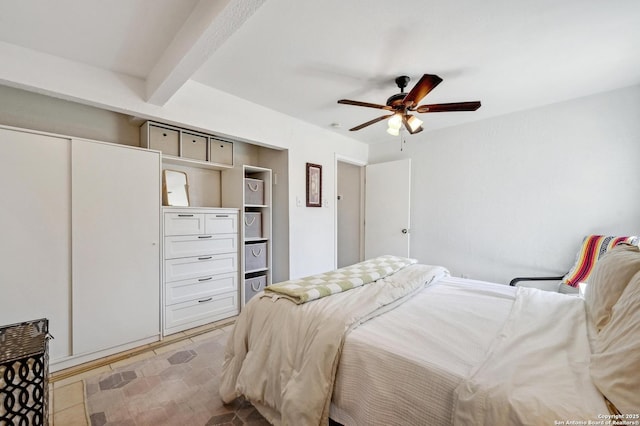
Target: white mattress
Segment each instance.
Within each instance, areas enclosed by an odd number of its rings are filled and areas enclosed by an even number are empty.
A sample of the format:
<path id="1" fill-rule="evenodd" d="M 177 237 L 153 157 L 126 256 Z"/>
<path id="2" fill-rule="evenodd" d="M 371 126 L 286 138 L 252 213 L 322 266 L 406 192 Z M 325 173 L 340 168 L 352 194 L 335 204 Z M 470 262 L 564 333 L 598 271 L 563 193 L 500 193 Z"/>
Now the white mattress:
<path id="1" fill-rule="evenodd" d="M 423 290 L 411 300 L 381 317 L 372 319 L 354 330 L 346 337 L 337 374 L 330 414 L 332 419 L 349 426 L 365 425 L 422 424 L 429 418 L 428 425 L 451 425 L 455 389 L 475 365 L 482 360 L 489 346 L 503 326 L 515 299 L 516 288 L 454 277 L 447 277 Z"/>

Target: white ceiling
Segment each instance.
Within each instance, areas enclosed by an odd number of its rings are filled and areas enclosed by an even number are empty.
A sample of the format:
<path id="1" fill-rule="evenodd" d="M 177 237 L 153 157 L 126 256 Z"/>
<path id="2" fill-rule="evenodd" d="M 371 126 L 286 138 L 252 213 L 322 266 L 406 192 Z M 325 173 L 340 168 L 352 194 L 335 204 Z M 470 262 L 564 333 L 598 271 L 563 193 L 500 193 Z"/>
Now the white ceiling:
<path id="1" fill-rule="evenodd" d="M 398 90 L 393 80 L 402 73 L 410 76 L 409 90 L 423 73 L 437 74 L 445 80 L 421 102 L 434 103 L 481 100 L 482 106 L 478 111 L 422 114 L 426 131 L 408 138 L 427 138 L 428 131 L 640 83 L 640 0 L 459 0 L 455 1 L 409 0 L 394 2 L 387 0 L 109 0 L 0 0 L 0 41 L 142 79 L 161 78 L 179 88 L 182 80 L 174 75 L 187 73 L 185 77 L 313 124 L 369 143 L 392 140 L 383 121 L 355 133 L 347 129 L 384 114 L 380 110 L 336 104 L 342 98 L 381 104 Z M 245 14 L 230 29 L 220 30 L 231 16 Z M 204 11 L 210 11 L 212 18 L 206 21 Z M 187 62 L 179 55 L 192 56 Z"/>

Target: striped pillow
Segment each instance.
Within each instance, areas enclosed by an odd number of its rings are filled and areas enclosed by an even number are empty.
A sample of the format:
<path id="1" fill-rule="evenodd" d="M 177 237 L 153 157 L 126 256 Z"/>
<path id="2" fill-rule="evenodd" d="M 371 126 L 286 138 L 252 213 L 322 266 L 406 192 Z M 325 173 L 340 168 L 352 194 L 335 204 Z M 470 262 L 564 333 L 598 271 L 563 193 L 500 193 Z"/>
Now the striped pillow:
<path id="1" fill-rule="evenodd" d="M 638 245 L 638 236 L 626 236 L 622 237 L 595 235 L 589 235 L 584 238 L 581 248 L 577 255 L 575 263 L 571 269 L 564 277 L 562 281 L 564 285 L 577 288 L 579 282 L 587 282 L 597 260 L 605 253 L 612 248 L 621 243 L 626 243 L 634 245 Z"/>

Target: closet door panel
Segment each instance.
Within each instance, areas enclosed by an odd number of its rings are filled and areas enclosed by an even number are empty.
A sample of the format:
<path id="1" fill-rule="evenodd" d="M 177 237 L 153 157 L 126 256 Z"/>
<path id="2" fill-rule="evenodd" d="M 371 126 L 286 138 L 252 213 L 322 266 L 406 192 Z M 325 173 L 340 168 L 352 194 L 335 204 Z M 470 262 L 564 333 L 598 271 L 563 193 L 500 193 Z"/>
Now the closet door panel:
<path id="1" fill-rule="evenodd" d="M 72 260 L 73 288 L 73 355 L 84 354 L 159 335 L 160 329 L 159 313 L 160 299 L 160 155 L 154 152 L 86 141 L 72 140 L 72 197 L 73 255 Z"/>
<path id="2" fill-rule="evenodd" d="M 70 213 L 70 140 L 7 129 L 0 129 L 0 222 L 3 226 L 0 248 L 0 326 L 40 318 L 48 318 L 50 332 L 56 338 L 48 343 L 51 361 L 70 356 Z"/>

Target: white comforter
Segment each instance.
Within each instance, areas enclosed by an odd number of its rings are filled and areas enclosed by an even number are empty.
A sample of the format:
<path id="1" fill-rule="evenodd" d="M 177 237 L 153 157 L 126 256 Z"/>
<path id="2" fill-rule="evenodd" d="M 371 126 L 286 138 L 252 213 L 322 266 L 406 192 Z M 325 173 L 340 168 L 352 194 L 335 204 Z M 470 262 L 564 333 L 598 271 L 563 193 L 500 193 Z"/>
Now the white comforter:
<path id="1" fill-rule="evenodd" d="M 337 375 L 330 417 L 346 426 L 426 425 L 434 426 L 451 424 L 454 402 L 454 390 L 483 358 L 493 340 L 503 326 L 515 299 L 516 288 L 448 276 L 419 292 L 413 298 L 394 310 L 371 320 L 351 332 L 345 342 Z"/>
<path id="2" fill-rule="evenodd" d="M 609 414 L 603 398 L 592 382 L 589 374 L 590 348 L 587 333 L 584 302 L 581 298 L 520 287 L 506 324 L 493 341 L 489 350 L 482 360 L 456 390 L 456 404 L 454 410 L 454 425 L 540 425 L 565 424 L 569 421 L 600 421 L 602 416 Z"/>
<path id="3" fill-rule="evenodd" d="M 411 265 L 382 280 L 308 303 L 297 305 L 286 299 L 255 298 L 248 303 L 236 322 L 233 333 L 227 345 L 220 390 L 223 401 L 228 402 L 242 395 L 252 402 L 268 420 L 275 424 L 303 426 L 326 424 L 336 371 L 345 335 L 356 326 L 401 304 L 427 284 L 448 274 L 447 270 L 441 267 L 422 265 Z"/>
<path id="4" fill-rule="evenodd" d="M 588 370 L 590 352 L 587 337 L 583 299 L 534 289 L 518 288 L 446 276 L 420 292 L 400 307 L 368 322 L 350 333 L 345 342 L 337 375 L 330 417 L 348 426 L 405 425 L 549 425 L 596 418 L 608 413 L 602 397 L 591 382 Z"/>

